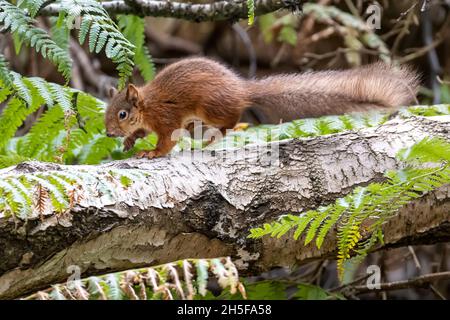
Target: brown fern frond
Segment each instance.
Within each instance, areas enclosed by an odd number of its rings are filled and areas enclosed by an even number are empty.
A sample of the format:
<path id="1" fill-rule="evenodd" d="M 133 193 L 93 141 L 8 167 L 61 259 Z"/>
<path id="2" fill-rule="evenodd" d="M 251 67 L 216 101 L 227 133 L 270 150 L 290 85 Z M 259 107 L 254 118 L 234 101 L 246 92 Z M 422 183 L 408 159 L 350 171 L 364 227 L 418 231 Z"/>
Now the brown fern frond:
<path id="1" fill-rule="evenodd" d="M 83 196 L 81 192 L 81 186 L 77 185 L 73 186 L 70 190 L 67 191 L 67 195 L 69 199 L 69 209 L 73 208 L 77 202 L 78 204 L 82 199 L 83 201 Z"/>
<path id="2" fill-rule="evenodd" d="M 33 196 L 34 200 L 34 208 L 39 214 L 41 220 L 43 220 L 44 215 L 45 213 L 48 209 L 50 205 L 50 197 L 47 189 L 39 183 L 36 186 Z"/>

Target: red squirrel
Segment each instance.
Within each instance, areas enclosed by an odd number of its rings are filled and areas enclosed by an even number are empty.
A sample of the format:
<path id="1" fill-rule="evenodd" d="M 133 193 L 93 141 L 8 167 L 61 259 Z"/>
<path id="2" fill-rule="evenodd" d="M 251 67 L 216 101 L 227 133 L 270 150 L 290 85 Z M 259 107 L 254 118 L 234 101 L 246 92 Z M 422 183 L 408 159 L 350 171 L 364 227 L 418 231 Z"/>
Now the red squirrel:
<path id="1" fill-rule="evenodd" d="M 268 78 L 245 80 L 225 66 L 211 59 L 198 57 L 184 59 L 169 65 L 157 74 L 154 80 L 141 87 L 130 84 L 123 91 L 111 93 L 112 99 L 106 110 L 105 119 L 107 137 L 126 137 L 124 141 L 124 150 L 130 150 L 138 138 L 142 138 L 154 130 L 158 136 L 158 142 L 155 150 L 141 152 L 136 156 L 151 158 L 163 156 L 169 153 L 176 143 L 171 137 L 174 130 L 185 128 L 188 124 L 188 120 L 199 119 L 205 124 L 219 129 L 223 135 L 237 124 L 244 110 L 251 106 L 276 110 L 282 121 L 291 121 L 295 119 L 328 115 L 335 115 L 364 110 L 388 108 L 405 105 L 414 100 L 419 86 L 417 73 L 406 67 L 391 67 L 380 62 L 354 69 L 338 71 L 323 71 L 269 76 Z"/>

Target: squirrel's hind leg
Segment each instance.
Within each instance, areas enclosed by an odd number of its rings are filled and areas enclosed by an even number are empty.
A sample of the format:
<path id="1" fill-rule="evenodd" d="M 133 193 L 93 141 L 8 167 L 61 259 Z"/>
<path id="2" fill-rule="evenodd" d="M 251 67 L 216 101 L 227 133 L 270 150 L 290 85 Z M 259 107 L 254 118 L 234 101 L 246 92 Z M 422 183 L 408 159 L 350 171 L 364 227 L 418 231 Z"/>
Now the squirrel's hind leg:
<path id="1" fill-rule="evenodd" d="M 219 125 L 214 126 L 220 131 L 220 135 L 211 135 L 208 139 L 207 145 L 209 145 L 214 142 L 219 140 L 226 136 L 228 130 L 233 130 L 240 118 L 240 114 L 236 114 L 226 119 L 228 120 L 220 125 Z"/>

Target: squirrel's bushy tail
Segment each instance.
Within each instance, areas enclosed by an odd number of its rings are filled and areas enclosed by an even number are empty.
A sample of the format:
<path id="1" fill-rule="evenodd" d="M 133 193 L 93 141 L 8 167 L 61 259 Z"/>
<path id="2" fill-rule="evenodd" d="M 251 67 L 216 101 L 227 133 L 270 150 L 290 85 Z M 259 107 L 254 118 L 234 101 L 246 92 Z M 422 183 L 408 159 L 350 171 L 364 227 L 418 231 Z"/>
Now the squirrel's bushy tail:
<path id="1" fill-rule="evenodd" d="M 407 105 L 415 100 L 419 85 L 419 75 L 408 66 L 394 67 L 379 62 L 351 70 L 309 72 L 298 74 L 277 75 L 258 80 L 252 80 L 248 83 L 252 105 L 263 108 L 268 114 L 278 113 L 277 109 L 283 112 L 277 116 L 284 121 L 290 121 L 295 119 L 328 115 L 335 115 L 378 108 L 389 108 Z"/>

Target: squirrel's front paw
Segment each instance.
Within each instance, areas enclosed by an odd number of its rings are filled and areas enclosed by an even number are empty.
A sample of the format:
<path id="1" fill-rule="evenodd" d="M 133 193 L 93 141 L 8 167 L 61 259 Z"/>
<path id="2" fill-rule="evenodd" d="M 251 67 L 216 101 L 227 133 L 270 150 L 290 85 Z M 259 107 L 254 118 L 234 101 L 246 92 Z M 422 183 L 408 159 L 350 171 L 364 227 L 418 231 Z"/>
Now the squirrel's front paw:
<path id="1" fill-rule="evenodd" d="M 140 158 L 145 158 L 150 159 L 155 158 L 159 156 L 157 152 L 153 151 L 148 151 L 142 150 L 144 151 L 139 151 L 136 155 L 137 158 L 142 159 Z"/>
<path id="2" fill-rule="evenodd" d="M 123 151 L 125 152 L 130 150 L 134 145 L 135 143 L 135 139 L 129 137 L 125 139 L 123 143 L 124 145 Z"/>

